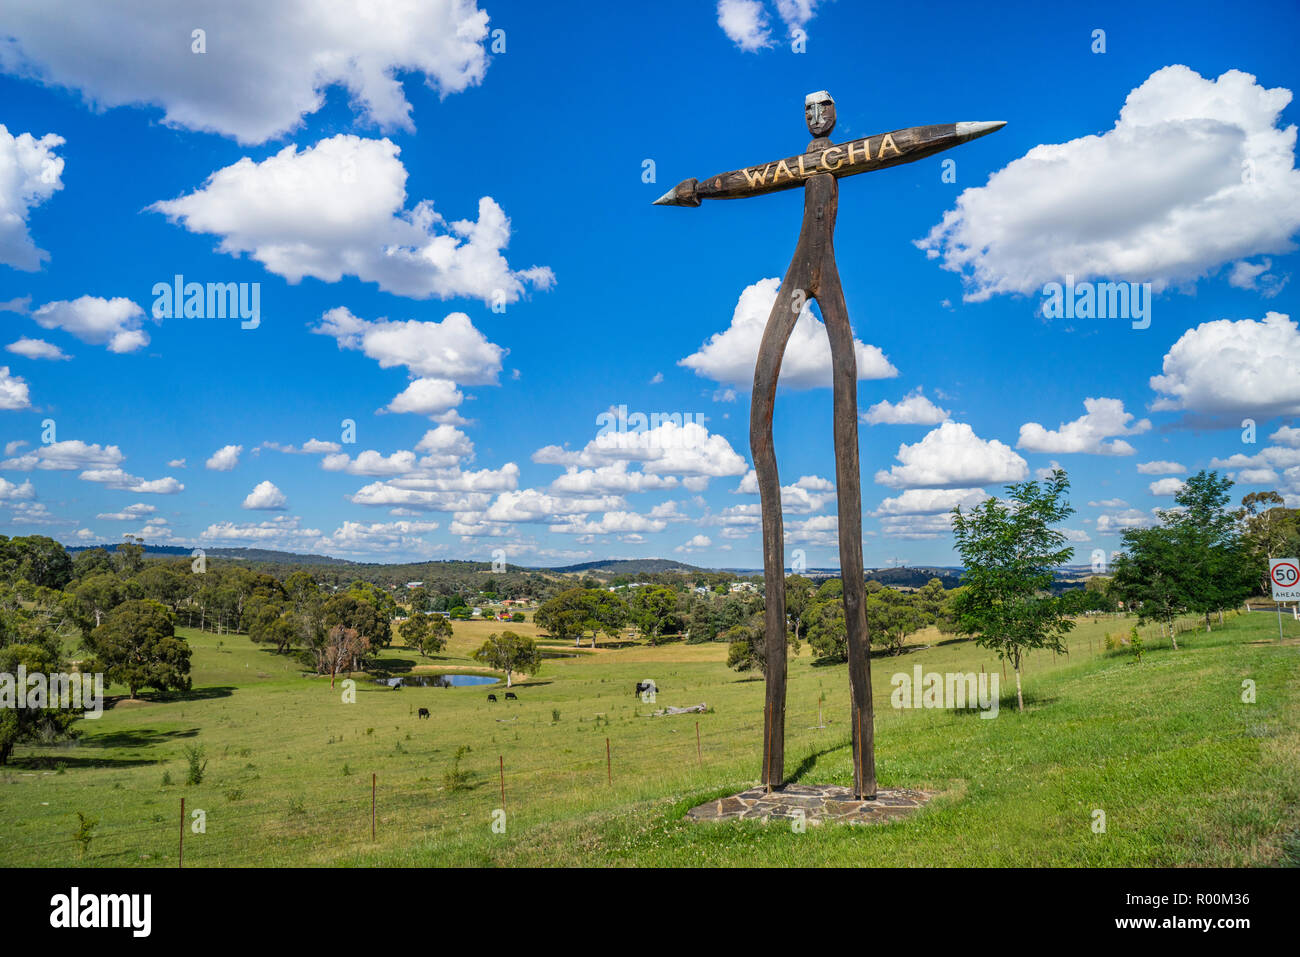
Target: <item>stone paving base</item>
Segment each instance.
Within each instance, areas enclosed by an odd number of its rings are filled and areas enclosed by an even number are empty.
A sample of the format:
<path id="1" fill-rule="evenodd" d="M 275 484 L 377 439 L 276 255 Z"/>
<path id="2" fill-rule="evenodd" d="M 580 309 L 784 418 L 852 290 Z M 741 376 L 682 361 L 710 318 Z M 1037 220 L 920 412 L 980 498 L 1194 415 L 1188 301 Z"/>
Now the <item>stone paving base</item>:
<path id="1" fill-rule="evenodd" d="M 855 800 L 850 788 L 833 785 L 805 785 L 792 783 L 771 791 L 760 785 L 734 795 L 705 803 L 690 810 L 685 817 L 695 821 L 750 820 L 767 821 L 771 820 L 790 821 L 796 819 L 801 810 L 807 823 L 818 824 L 828 821 L 855 824 L 885 823 L 912 814 L 935 796 L 935 792 L 907 789 L 880 789 L 875 800 Z"/>

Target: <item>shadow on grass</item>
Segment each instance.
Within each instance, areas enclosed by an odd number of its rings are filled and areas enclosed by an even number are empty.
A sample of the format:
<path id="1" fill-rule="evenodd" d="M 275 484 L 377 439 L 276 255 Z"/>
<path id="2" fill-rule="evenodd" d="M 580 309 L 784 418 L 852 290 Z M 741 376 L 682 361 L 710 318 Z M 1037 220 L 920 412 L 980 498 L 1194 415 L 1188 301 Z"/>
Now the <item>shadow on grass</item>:
<path id="1" fill-rule="evenodd" d="M 793 783 L 801 781 L 805 775 L 812 771 L 816 764 L 818 758 L 842 750 L 849 745 L 842 743 L 807 755 L 803 759 L 791 775 L 787 776 L 787 783 Z"/>
<path id="2" fill-rule="evenodd" d="M 199 733 L 199 728 L 191 728 L 183 730 L 163 731 L 148 729 L 125 730 L 104 734 L 88 735 L 80 740 L 83 747 L 106 749 L 115 748 L 143 748 L 168 743 L 175 740 L 196 737 Z"/>
<path id="3" fill-rule="evenodd" d="M 127 758 L 117 759 L 102 757 L 73 757 L 58 755 L 28 755 L 11 758 L 5 768 L 31 771 L 44 770 L 98 768 L 127 768 L 161 764 L 161 759 Z"/>
<path id="4" fill-rule="evenodd" d="M 104 710 L 108 711 L 120 705 L 147 703 L 155 704 L 210 700 L 229 697 L 237 690 L 234 686 L 211 686 L 202 688 L 196 688 L 183 692 L 153 692 L 133 699 L 126 695 L 106 696 L 104 702 Z"/>

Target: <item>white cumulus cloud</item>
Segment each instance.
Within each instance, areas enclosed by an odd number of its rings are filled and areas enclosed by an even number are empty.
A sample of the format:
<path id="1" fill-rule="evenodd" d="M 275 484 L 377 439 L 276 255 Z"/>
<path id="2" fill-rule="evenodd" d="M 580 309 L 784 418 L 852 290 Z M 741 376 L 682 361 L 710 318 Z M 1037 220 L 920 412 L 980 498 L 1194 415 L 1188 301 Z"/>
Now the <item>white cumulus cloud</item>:
<path id="1" fill-rule="evenodd" d="M 677 363 L 712 381 L 748 389 L 752 387 L 755 363 L 764 330 L 780 284 L 780 278 L 766 278 L 748 286 L 740 295 L 729 328 L 708 338 L 698 351 Z M 805 306 L 788 340 L 781 365 L 780 385 L 800 389 L 832 386 L 831 352 L 824 323 L 813 315 L 810 306 Z M 854 339 L 858 380 L 893 378 L 899 373 L 879 348 Z"/>
<path id="2" fill-rule="evenodd" d="M 210 470 L 221 471 L 230 471 L 238 465 L 239 457 L 243 450 L 243 445 L 225 445 L 206 460 L 205 467 Z"/>
<path id="3" fill-rule="evenodd" d="M 1211 273 L 1223 264 L 1258 254 L 1292 250 L 1292 235 L 1300 225 L 1300 172 L 1294 168 L 1295 126 L 1278 127 L 1280 113 L 1292 99 L 1291 90 L 1259 86 L 1253 76 L 1233 69 L 1214 80 L 1204 78 L 1184 65 L 1171 65 L 1155 72 L 1128 96 L 1113 129 L 1060 144 L 1041 144 L 990 177 L 986 186 L 964 190 L 956 204 L 917 246 L 968 281 L 967 300 L 983 300 L 997 293 L 1034 293 L 1047 282 L 1098 277 L 1152 283 L 1155 291 Z"/>
<path id="4" fill-rule="evenodd" d="M 64 144 L 64 138 L 49 133 L 37 139 L 28 132 L 15 136 L 0 123 L 0 263 L 25 271 L 36 271 L 49 259 L 49 254 L 35 245 L 28 231 L 28 219 L 31 209 L 45 202 L 63 185 L 61 179 L 65 161 L 55 154 L 55 149 Z M 4 62 L 4 44 L 0 42 L 0 65 Z M 6 22 L 11 16 L 6 9 Z M 5 27 L 7 33 L 10 25 L 7 21 Z"/>
<path id="5" fill-rule="evenodd" d="M 150 339 L 140 326 L 145 313 L 138 304 L 127 298 L 119 297 L 108 299 L 84 295 L 75 300 L 49 302 L 36 309 L 31 316 L 44 329 L 62 329 L 88 344 L 105 345 L 113 353 L 128 353 L 149 345 Z"/>
<path id="6" fill-rule="evenodd" d="M 897 457 L 901 464 L 876 472 L 876 483 L 896 488 L 971 488 L 989 484 L 1021 481 L 1028 476 L 1028 466 L 1025 460 L 1007 445 L 997 440 L 982 440 L 967 423 L 946 422 L 930 432 L 917 443 L 900 445 Z"/>
<path id="7" fill-rule="evenodd" d="M 1203 323 L 1183 333 L 1163 358 L 1162 374 L 1151 377 L 1149 386 L 1161 396 L 1150 406 L 1154 410 L 1184 410 L 1214 416 L 1248 415 L 1256 418 L 1300 414 L 1300 332 L 1295 321 L 1282 314 L 1269 311 L 1263 320 L 1219 320 Z"/>
<path id="8" fill-rule="evenodd" d="M 1049 430 L 1035 421 L 1021 426 L 1017 447 L 1033 452 L 1050 453 L 1087 453 L 1105 455 L 1133 455 L 1136 451 L 1131 444 L 1114 436 L 1139 434 L 1149 430 L 1152 424 L 1145 418 L 1133 423 L 1134 414 L 1124 411 L 1123 400 L 1107 398 L 1085 398 L 1085 414 L 1072 422 L 1060 424 L 1058 430 Z"/>
<path id="9" fill-rule="evenodd" d="M 79 0 L 12 0 L 5 4 L 5 43 L 0 46 L 0 69 L 76 91 L 96 107 L 141 105 L 161 107 L 167 125 L 221 133 L 245 143 L 258 143 L 290 132 L 323 106 L 329 86 L 345 88 L 351 105 L 365 121 L 385 129 L 412 130 L 411 109 L 401 86 L 405 74 L 421 75 L 427 84 L 445 96 L 482 81 L 487 67 L 488 15 L 471 0 L 337 0 L 324 4 L 308 0 L 191 0 L 183 5 L 166 0 L 121 0 L 111 3 L 86 3 Z M 195 28 L 205 30 L 203 53 L 196 53 Z"/>
<path id="10" fill-rule="evenodd" d="M 287 500 L 282 491 L 268 479 L 259 483 L 243 501 L 242 508 L 252 510 L 281 510 L 287 507 Z"/>
<path id="11" fill-rule="evenodd" d="M 861 417 L 866 424 L 937 425 L 947 420 L 950 414 L 947 410 L 941 408 L 922 394 L 922 389 L 918 387 L 896 403 L 883 400 L 872 405 Z"/>
<path id="12" fill-rule="evenodd" d="M 149 206 L 193 232 L 219 235 L 219 251 L 233 255 L 247 254 L 293 284 L 308 276 L 331 283 L 351 275 L 395 294 L 418 299 L 463 297 L 514 303 L 530 288 L 548 289 L 555 277 L 546 266 L 513 271 L 501 252 L 510 241 L 510 221 L 491 196 L 479 199 L 477 220 L 447 221 L 428 200 L 406 207 L 406 172 L 393 142 L 340 134 L 300 150 L 292 145 L 258 163 L 246 157 L 210 175 L 200 190 Z"/>

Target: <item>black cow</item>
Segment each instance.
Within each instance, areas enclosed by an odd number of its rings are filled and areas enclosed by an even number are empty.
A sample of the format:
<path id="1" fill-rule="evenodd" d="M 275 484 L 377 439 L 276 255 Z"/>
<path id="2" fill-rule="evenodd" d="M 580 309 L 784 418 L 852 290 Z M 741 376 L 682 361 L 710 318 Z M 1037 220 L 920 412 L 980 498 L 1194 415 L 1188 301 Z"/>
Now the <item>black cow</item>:
<path id="1" fill-rule="evenodd" d="M 490 702 L 497 702 L 498 700 L 495 694 L 488 694 L 486 699 Z"/>
<path id="2" fill-rule="evenodd" d="M 516 694 L 512 692 L 505 692 L 505 700 L 518 700 Z"/>
<path id="3" fill-rule="evenodd" d="M 421 719 L 426 718 L 430 718 L 430 713 L 428 709 L 423 707 L 418 709 L 417 717 Z"/>
<path id="4" fill-rule="evenodd" d="M 655 691 L 659 690 L 653 681 L 649 681 L 647 682 L 637 682 L 635 693 L 638 697 L 645 692 L 653 690 Z"/>

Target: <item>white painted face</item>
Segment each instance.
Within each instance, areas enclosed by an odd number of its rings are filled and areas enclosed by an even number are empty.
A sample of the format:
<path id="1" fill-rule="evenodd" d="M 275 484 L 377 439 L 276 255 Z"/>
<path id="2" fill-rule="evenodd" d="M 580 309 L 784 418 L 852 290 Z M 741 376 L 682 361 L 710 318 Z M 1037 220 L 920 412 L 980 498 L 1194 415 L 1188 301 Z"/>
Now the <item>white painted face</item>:
<path id="1" fill-rule="evenodd" d="M 833 98 L 825 90 L 808 95 L 805 102 L 805 112 L 808 129 L 815 136 L 819 137 L 828 135 L 834 128 L 836 121 L 836 112 Z"/>

